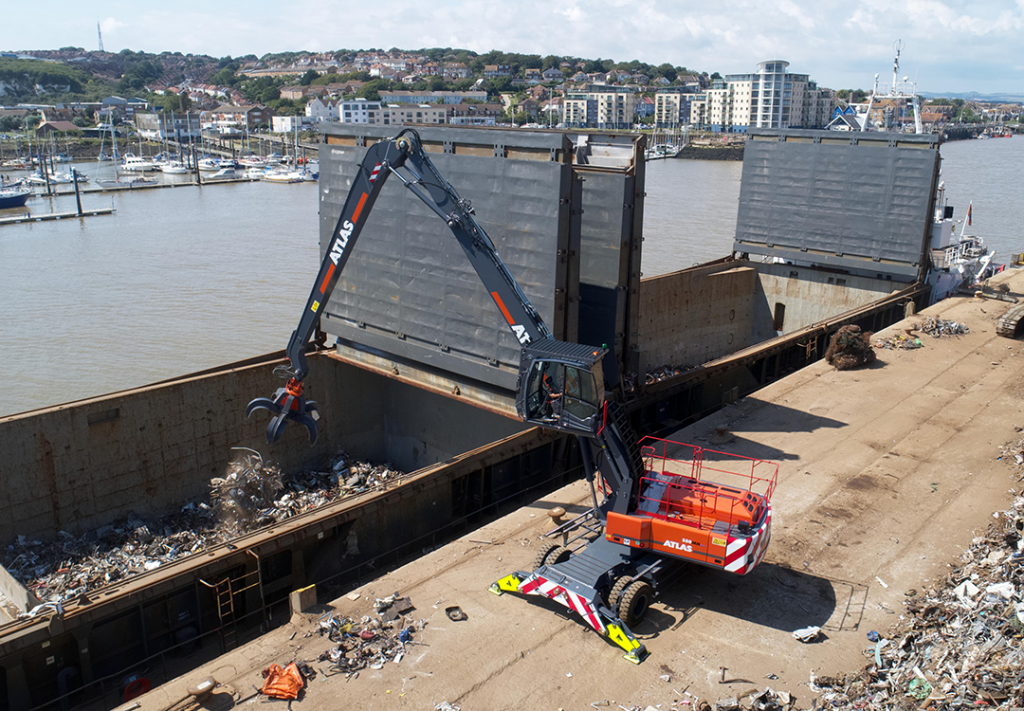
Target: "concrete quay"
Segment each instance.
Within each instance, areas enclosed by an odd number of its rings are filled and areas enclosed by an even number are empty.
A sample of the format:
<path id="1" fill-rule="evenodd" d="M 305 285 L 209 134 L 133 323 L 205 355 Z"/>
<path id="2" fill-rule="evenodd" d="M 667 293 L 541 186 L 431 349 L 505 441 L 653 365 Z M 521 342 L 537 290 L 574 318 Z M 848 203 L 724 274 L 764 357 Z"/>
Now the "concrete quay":
<path id="1" fill-rule="evenodd" d="M 136 699 L 142 710 L 168 709 L 185 700 L 188 686 L 211 674 L 224 686 L 215 696 L 240 702 L 252 698 L 267 664 L 306 660 L 325 672 L 328 665 L 314 660 L 332 644 L 314 632 L 318 616 L 329 611 L 358 618 L 372 612 L 372 599 L 398 592 L 409 597 L 427 624 L 400 663 L 361 672 L 357 678 L 318 675 L 291 708 L 431 708 L 444 701 L 467 709 L 587 708 L 594 702 L 667 708 L 693 694 L 708 702 L 768 686 L 795 695 L 797 708 L 809 708 L 816 695 L 808 685 L 812 674 L 836 675 L 862 668 L 869 629 L 885 633 L 899 618 L 906 593 L 936 584 L 970 543 L 1021 488 L 1011 462 L 998 460 L 1005 443 L 1018 441 L 1024 421 L 1024 343 L 996 336 L 996 324 L 1011 303 L 957 296 L 875 334 L 875 340 L 906 332 L 929 316 L 966 323 L 969 335 L 936 339 L 922 335 L 923 349 L 878 351 L 878 362 L 864 369 L 840 372 L 821 360 L 668 437 L 736 454 L 778 461 L 781 476 L 773 502 L 776 528 L 765 562 L 746 579 L 698 567 L 679 567 L 664 578 L 658 602 L 637 630 L 652 655 L 639 667 L 625 663 L 616 647 L 593 633 L 562 608 L 508 595 L 496 597 L 486 589 L 498 577 L 529 564 L 549 523 L 546 511 L 558 504 L 575 513 L 587 505 L 583 482 L 571 484 L 359 588 L 358 600 L 343 596 L 308 613 L 295 615 L 290 623 Z M 809 625 L 821 626 L 825 637 L 816 644 L 801 645 L 790 632 Z M 1024 271 L 1012 270 L 995 277 L 1015 294 L 1024 293 Z M 448 621 L 443 608 L 458 604 L 469 617 L 463 622 Z M 733 435 L 722 444 L 707 444 L 723 424 Z"/>

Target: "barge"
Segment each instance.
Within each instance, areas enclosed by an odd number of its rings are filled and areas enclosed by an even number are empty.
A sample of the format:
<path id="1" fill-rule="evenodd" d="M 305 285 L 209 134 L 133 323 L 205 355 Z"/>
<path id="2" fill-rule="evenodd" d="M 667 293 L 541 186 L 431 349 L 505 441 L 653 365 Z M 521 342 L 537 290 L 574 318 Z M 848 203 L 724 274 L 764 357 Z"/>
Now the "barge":
<path id="1" fill-rule="evenodd" d="M 249 399 L 273 389 L 280 352 L 119 393 L 0 418 L 1 540 L 79 535 L 127 517 L 154 518 L 204 494 L 211 478 L 222 476 L 240 447 L 256 448 L 286 471 L 323 467 L 341 450 L 363 459 L 386 461 L 409 473 L 398 486 L 343 499 L 192 556 L 47 607 L 7 571 L 0 571 L 0 589 L 22 613 L 0 626 L 0 709 L 112 707 L 137 677 L 157 685 L 289 620 L 289 593 L 315 583 L 322 596 L 338 594 L 580 476 L 579 453 L 569 438 L 526 428 L 514 417 L 513 392 L 517 350 L 457 258 L 457 249 L 397 191 L 383 193 L 322 322 L 323 336 L 310 346 L 308 390 L 327 414 L 314 448 L 295 427 L 270 451 L 263 442 L 263 423 L 242 417 Z M 735 252 L 722 260 L 654 278 L 640 279 L 644 183 L 643 136 L 425 128 L 419 131 L 432 158 L 473 203 L 511 269 L 561 339 L 608 344 L 631 386 L 626 407 L 638 431 L 649 436 L 673 431 L 822 357 L 830 335 L 846 323 L 877 331 L 927 302 L 926 256 L 939 170 L 938 142 L 933 137 L 878 134 L 843 137 L 806 131 L 752 132 L 746 147 Z M 320 148 L 321 250 L 335 224 L 345 183 L 367 144 L 385 135 L 382 127 L 330 125 Z"/>

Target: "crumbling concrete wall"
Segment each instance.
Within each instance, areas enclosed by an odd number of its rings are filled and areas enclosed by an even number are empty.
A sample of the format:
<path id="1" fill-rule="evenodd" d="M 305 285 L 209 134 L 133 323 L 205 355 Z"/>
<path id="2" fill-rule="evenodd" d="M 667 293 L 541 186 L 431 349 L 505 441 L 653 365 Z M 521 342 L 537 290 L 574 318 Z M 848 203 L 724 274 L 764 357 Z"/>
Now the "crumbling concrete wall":
<path id="1" fill-rule="evenodd" d="M 754 268 L 744 263 L 716 263 L 692 268 L 643 280 L 640 287 L 639 330 L 639 344 L 642 370 L 648 370 L 664 365 L 698 365 L 723 356 L 753 344 L 753 305 L 757 274 Z"/>
<path id="2" fill-rule="evenodd" d="M 264 438 L 267 414 L 245 418 L 245 406 L 253 397 L 270 395 L 283 383 L 271 373 L 277 361 L 234 367 L 120 393 L 0 419 L 0 546 L 18 535 L 47 538 L 62 530 L 78 535 L 133 512 L 143 517 L 164 514 L 207 492 L 210 478 L 223 475 L 236 446 L 252 447 L 287 471 L 322 463 L 342 447 L 355 457 L 390 461 L 408 472 L 521 430 L 521 423 L 322 356 L 313 356 L 306 394 L 322 405 L 321 436 L 312 448 L 303 427 L 290 424 L 281 440 L 271 448 Z"/>

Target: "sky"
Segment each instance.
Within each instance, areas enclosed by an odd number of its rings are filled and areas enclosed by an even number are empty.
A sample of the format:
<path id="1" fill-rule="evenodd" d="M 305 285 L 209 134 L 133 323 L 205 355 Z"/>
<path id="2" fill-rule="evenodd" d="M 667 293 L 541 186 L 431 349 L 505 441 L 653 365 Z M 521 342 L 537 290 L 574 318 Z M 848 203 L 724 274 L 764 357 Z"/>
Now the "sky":
<path id="1" fill-rule="evenodd" d="M 695 70 L 726 74 L 754 72 L 758 62 L 773 59 L 789 60 L 791 72 L 807 74 L 824 87 L 870 89 L 877 72 L 882 82 L 891 82 L 895 41 L 903 40 L 899 78 L 908 77 L 923 92 L 1024 93 L 1024 0 L 817 0 L 694 2 L 639 0 L 389 0 L 385 2 L 249 0 L 245 3 L 184 0 L 169 2 L 50 0 L 43 20 L 32 3 L 8 3 L 0 33 L 0 50 L 55 49 L 66 45 L 97 49 L 96 22 L 100 22 L 105 50 L 166 51 L 226 56 L 301 50 L 449 47 L 485 52 L 490 50 L 669 63 Z"/>

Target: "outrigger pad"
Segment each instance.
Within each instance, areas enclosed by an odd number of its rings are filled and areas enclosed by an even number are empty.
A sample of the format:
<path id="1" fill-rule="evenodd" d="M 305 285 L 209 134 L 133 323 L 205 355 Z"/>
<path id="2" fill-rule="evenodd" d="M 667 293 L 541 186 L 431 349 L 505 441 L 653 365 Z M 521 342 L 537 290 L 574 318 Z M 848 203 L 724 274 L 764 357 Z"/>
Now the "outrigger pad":
<path id="1" fill-rule="evenodd" d="M 268 443 L 273 444 L 279 439 L 288 420 L 299 423 L 307 429 L 311 446 L 318 439 L 318 425 L 316 421 L 319 416 L 319 408 L 317 403 L 313 401 L 306 401 L 304 397 L 296 397 L 288 393 L 286 388 L 279 388 L 273 398 L 256 398 L 249 403 L 246 410 L 247 419 L 256 410 L 267 410 L 274 414 L 266 429 L 266 435 Z"/>

